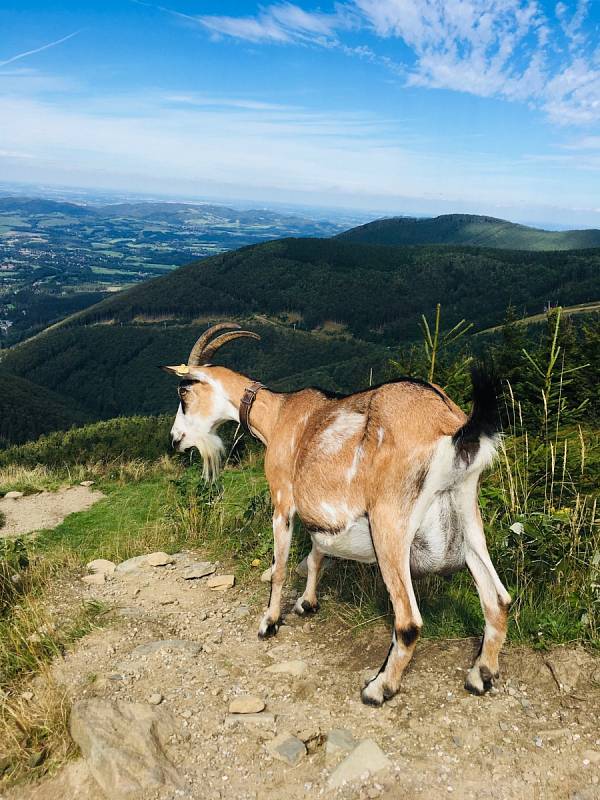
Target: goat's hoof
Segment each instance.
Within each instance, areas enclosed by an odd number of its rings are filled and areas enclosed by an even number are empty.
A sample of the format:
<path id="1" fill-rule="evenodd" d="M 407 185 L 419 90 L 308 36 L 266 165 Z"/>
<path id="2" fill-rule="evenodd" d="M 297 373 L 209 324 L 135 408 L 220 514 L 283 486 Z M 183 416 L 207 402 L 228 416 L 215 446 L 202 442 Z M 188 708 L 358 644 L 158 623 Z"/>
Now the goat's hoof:
<path id="1" fill-rule="evenodd" d="M 299 598 L 296 602 L 294 606 L 294 611 L 297 615 L 302 616 L 309 614 L 316 614 L 320 607 L 318 603 L 312 605 L 309 601 Z"/>
<path id="2" fill-rule="evenodd" d="M 481 665 L 474 665 L 469 671 L 464 685 L 465 689 L 474 695 L 481 696 L 488 692 L 493 686 L 494 679 L 498 677 L 498 673 L 493 673 L 488 667 Z"/>
<path id="3" fill-rule="evenodd" d="M 280 619 L 272 623 L 266 620 L 262 621 L 258 631 L 258 638 L 262 640 L 265 639 L 270 638 L 276 635 L 279 629 L 281 624 L 281 620 Z"/>
<path id="4" fill-rule="evenodd" d="M 391 699 L 397 692 L 393 690 L 382 681 L 380 676 L 377 676 L 364 687 L 361 693 L 361 699 L 364 704 L 375 707 L 381 707 L 385 701 Z"/>

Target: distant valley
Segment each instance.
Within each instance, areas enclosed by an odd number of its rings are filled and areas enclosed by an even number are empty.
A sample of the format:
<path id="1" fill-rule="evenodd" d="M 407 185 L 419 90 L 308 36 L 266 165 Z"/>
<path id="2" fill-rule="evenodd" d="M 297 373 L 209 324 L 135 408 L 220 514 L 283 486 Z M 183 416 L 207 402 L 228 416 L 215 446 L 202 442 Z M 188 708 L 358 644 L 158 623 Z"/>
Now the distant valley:
<path id="1" fill-rule="evenodd" d="M 261 209 L 242 211 L 220 205 L 167 202 L 134 202 L 107 204 L 77 203 L 34 197 L 0 196 L 0 344 L 11 344 L 76 311 L 99 301 L 105 294 L 165 273 L 184 263 L 261 241 L 289 236 L 332 236 L 345 227 L 340 223 Z"/>

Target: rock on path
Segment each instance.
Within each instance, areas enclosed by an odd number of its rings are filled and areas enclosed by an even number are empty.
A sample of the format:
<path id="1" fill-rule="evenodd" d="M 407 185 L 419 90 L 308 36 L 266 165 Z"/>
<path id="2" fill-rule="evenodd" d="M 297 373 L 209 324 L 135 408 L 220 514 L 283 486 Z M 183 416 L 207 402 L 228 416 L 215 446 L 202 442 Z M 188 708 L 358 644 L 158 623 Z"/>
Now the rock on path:
<path id="1" fill-rule="evenodd" d="M 174 721 L 165 710 L 138 703 L 115 702 L 99 699 L 90 699 L 77 701 L 72 708 L 69 725 L 70 732 L 87 762 L 91 774 L 106 796 L 115 800 L 137 797 L 142 793 L 168 786 L 177 787 L 181 785 L 180 775 L 164 754 L 163 746 L 175 729 Z"/>

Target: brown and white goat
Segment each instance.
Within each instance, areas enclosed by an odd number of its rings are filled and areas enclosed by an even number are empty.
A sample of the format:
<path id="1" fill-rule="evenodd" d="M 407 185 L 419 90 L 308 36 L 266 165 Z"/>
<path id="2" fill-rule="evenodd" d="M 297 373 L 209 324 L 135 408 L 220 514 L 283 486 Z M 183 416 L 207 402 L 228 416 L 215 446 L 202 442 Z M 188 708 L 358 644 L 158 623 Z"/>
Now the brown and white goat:
<path id="1" fill-rule="evenodd" d="M 293 609 L 301 615 L 317 610 L 317 584 L 324 555 L 366 562 L 377 562 L 391 598 L 395 619 L 391 649 L 377 676 L 364 687 L 361 697 L 366 704 L 380 705 L 398 691 L 403 672 L 411 658 L 422 624 L 411 578 L 430 573 L 449 574 L 468 566 L 475 580 L 486 622 L 481 649 L 467 676 L 465 687 L 478 695 L 488 690 L 498 673 L 498 655 L 505 638 L 510 597 L 499 578 L 488 554 L 478 503 L 479 476 L 495 457 L 497 406 L 493 383 L 480 373 L 473 377 L 473 408 L 468 418 L 439 387 L 413 379 L 402 379 L 338 398 L 313 387 L 290 393 L 276 393 L 236 372 L 210 363 L 211 356 L 223 343 L 241 336 L 259 337 L 232 323 L 222 323 L 207 330 L 193 348 L 187 365 L 163 368 L 183 379 L 179 386 L 180 405 L 171 433 L 174 448 L 183 451 L 196 446 L 202 455 L 207 478 L 218 473 L 222 448 L 217 427 L 227 420 L 241 421 L 266 446 L 265 471 L 273 502 L 274 555 L 269 605 L 258 630 L 261 638 L 276 634 L 281 621 L 281 598 L 295 515 L 301 519 L 312 537 L 306 588 Z M 228 331 L 211 340 L 215 332 Z"/>

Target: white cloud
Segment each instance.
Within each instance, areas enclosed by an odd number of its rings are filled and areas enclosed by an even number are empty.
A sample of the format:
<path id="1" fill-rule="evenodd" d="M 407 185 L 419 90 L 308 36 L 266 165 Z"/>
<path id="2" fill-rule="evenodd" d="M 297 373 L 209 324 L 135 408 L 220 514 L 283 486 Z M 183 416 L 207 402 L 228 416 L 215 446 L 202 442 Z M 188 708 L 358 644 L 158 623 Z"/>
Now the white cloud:
<path id="1" fill-rule="evenodd" d="M 273 42 L 278 43 L 303 42 L 314 42 L 316 37 L 318 43 L 324 44 L 334 36 L 335 27 L 342 21 L 336 14 L 329 15 L 318 12 L 309 13 L 296 5 L 287 2 L 269 6 L 261 10 L 256 17 L 241 17 L 204 15 L 197 17 L 198 22 L 213 33 L 246 40 L 252 42 Z"/>
<path id="2" fill-rule="evenodd" d="M 214 34 L 254 42 L 334 47 L 349 55 L 358 56 L 383 65 L 398 74 L 404 74 L 407 85 L 466 92 L 480 96 L 526 102 L 542 110 L 554 123 L 573 125 L 600 122 L 600 51 L 592 33 L 588 35 L 585 28 L 590 7 L 589 0 L 578 0 L 574 9 L 561 2 L 556 5 L 554 17 L 550 18 L 537 0 L 371 0 L 347 0 L 336 5 L 333 13 L 309 12 L 289 2 L 262 7 L 256 16 L 198 16 L 197 21 Z M 343 41 L 343 33 L 351 28 L 381 39 L 402 41 L 412 52 L 411 63 L 399 64 L 366 45 L 350 46 Z"/>

